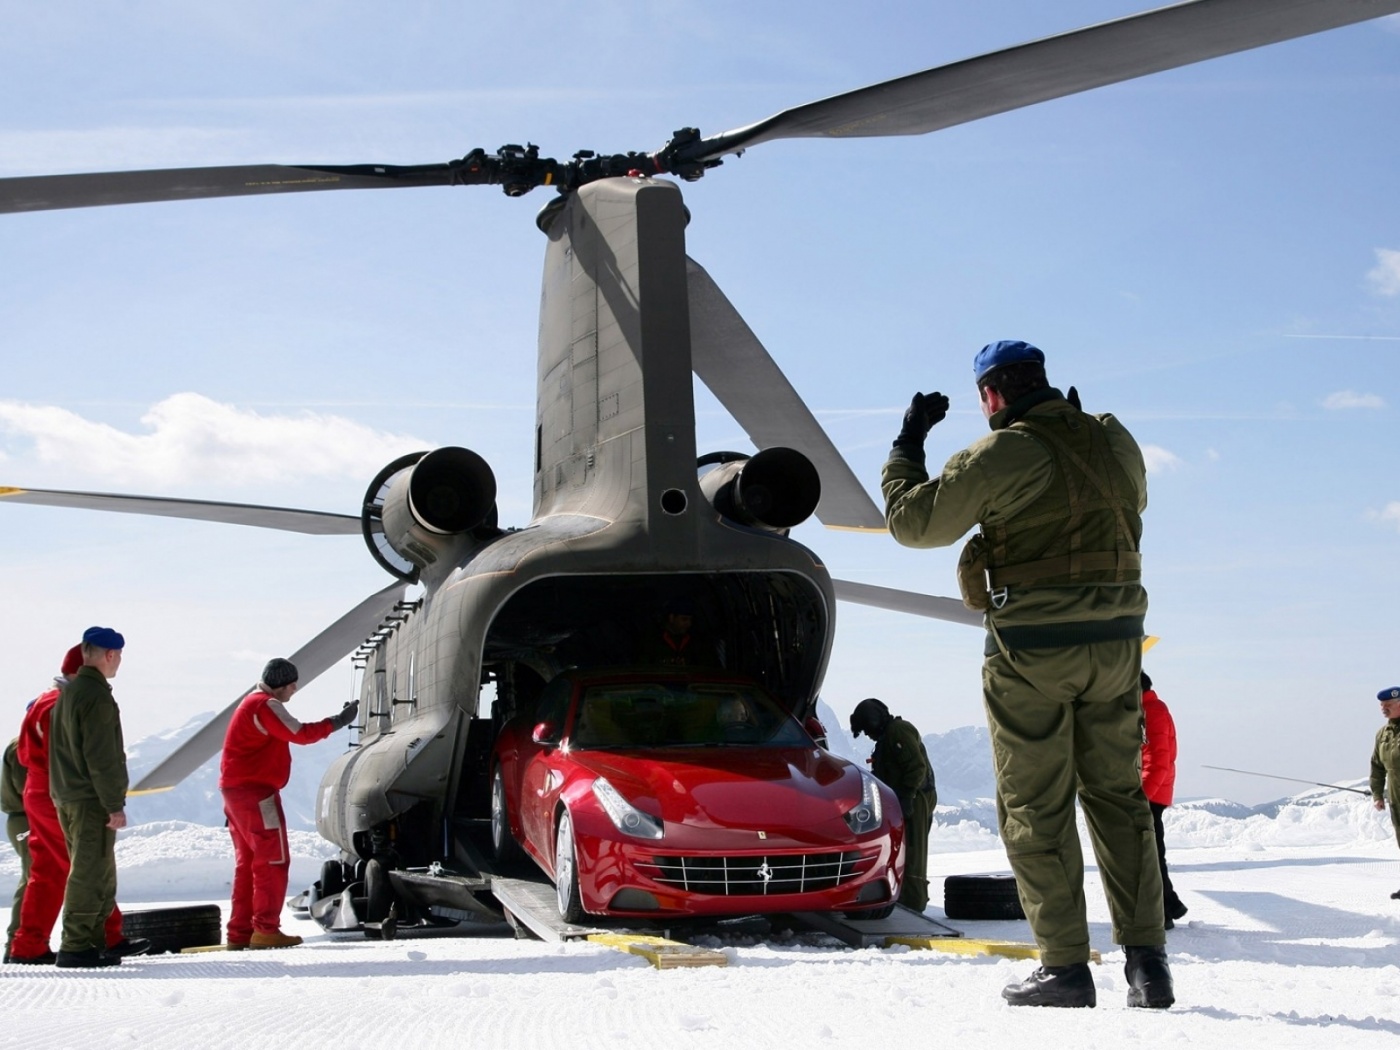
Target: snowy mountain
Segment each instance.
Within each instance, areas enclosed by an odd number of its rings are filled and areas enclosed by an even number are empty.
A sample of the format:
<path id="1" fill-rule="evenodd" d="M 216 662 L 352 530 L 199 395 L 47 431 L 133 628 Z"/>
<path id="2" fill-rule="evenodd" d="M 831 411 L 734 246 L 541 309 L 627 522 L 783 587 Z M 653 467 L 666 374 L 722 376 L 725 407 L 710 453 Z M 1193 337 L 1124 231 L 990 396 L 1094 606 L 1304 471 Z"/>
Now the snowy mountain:
<path id="1" fill-rule="evenodd" d="M 218 787 L 219 763 L 217 755 L 171 791 L 129 797 L 127 811 L 131 824 L 159 821 L 181 821 L 193 824 L 223 827 L 225 821 Z M 315 801 L 322 774 L 347 746 L 347 734 L 342 731 L 315 745 L 293 746 L 291 779 L 281 795 L 289 829 L 315 831 Z M 127 748 L 129 774 L 133 784 L 192 736 L 215 715 L 212 711 L 194 716 L 182 726 L 141 740 Z"/>

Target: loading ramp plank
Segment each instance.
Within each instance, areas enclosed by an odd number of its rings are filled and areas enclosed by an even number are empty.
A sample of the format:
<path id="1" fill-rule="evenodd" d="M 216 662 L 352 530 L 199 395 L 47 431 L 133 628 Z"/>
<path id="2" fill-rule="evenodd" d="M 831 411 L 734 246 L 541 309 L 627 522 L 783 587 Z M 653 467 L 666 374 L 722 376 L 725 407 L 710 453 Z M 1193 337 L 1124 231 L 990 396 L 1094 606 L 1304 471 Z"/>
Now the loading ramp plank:
<path id="1" fill-rule="evenodd" d="M 588 939 L 589 935 L 608 932 L 600 928 L 581 926 L 565 921 L 558 911 L 554 886 L 547 882 L 494 876 L 490 880 L 490 889 L 505 911 L 509 920 L 524 927 L 542 940 L 557 942 Z"/>
<path id="2" fill-rule="evenodd" d="M 922 913 L 896 904 L 894 910 L 888 917 L 877 919 L 850 918 L 839 912 L 810 912 L 794 913 L 792 917 L 807 926 L 834 937 L 855 948 L 884 947 L 894 943 L 906 943 L 910 940 L 937 940 L 962 938 L 962 933 Z"/>

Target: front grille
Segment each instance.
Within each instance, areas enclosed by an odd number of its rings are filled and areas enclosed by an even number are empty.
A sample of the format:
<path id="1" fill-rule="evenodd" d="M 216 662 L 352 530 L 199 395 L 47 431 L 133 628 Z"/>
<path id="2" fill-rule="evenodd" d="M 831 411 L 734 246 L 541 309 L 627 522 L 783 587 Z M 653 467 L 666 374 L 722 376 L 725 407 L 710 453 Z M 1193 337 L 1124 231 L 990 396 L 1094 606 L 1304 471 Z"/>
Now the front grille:
<path id="1" fill-rule="evenodd" d="M 696 893 L 723 896 L 764 896 L 815 892 L 839 886 L 867 872 L 875 861 L 875 852 L 847 851 L 829 851 L 821 853 L 724 856 L 657 856 L 636 865 L 643 874 L 658 883 Z"/>

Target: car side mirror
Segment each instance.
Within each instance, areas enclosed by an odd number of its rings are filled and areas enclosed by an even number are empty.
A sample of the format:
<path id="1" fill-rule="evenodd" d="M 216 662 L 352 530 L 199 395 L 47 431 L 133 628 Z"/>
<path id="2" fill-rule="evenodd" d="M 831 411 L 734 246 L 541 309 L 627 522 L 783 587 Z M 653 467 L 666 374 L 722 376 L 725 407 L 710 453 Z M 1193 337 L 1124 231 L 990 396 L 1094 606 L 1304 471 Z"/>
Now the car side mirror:
<path id="1" fill-rule="evenodd" d="M 827 732 L 821 721 L 815 716 L 809 716 L 803 724 L 804 728 L 817 744 L 823 748 L 827 748 Z"/>
<path id="2" fill-rule="evenodd" d="M 530 738 L 537 744 L 553 744 L 558 742 L 558 730 L 554 722 L 546 721 L 535 725 Z"/>

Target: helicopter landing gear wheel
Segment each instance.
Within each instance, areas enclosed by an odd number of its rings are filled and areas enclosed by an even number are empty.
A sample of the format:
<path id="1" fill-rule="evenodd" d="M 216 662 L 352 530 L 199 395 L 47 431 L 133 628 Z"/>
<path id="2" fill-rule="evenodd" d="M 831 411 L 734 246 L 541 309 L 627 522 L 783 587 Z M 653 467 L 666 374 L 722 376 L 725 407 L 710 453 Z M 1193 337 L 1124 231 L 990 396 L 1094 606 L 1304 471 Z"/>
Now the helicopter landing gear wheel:
<path id="1" fill-rule="evenodd" d="M 577 923 L 584 918 L 585 913 L 582 907 L 577 875 L 577 867 L 572 818 L 566 810 L 561 816 L 556 836 L 555 863 L 556 897 L 559 914 L 566 922 Z"/>
<path id="2" fill-rule="evenodd" d="M 345 867 L 339 860 L 331 859 L 323 863 L 319 882 L 320 886 L 320 898 L 326 898 L 339 896 L 346 886 Z"/>
<path id="3" fill-rule="evenodd" d="M 382 934 L 387 920 L 391 920 L 395 911 L 393 904 L 393 883 L 389 882 L 389 866 L 375 856 L 364 867 L 364 909 L 365 937 L 390 939 Z"/>

